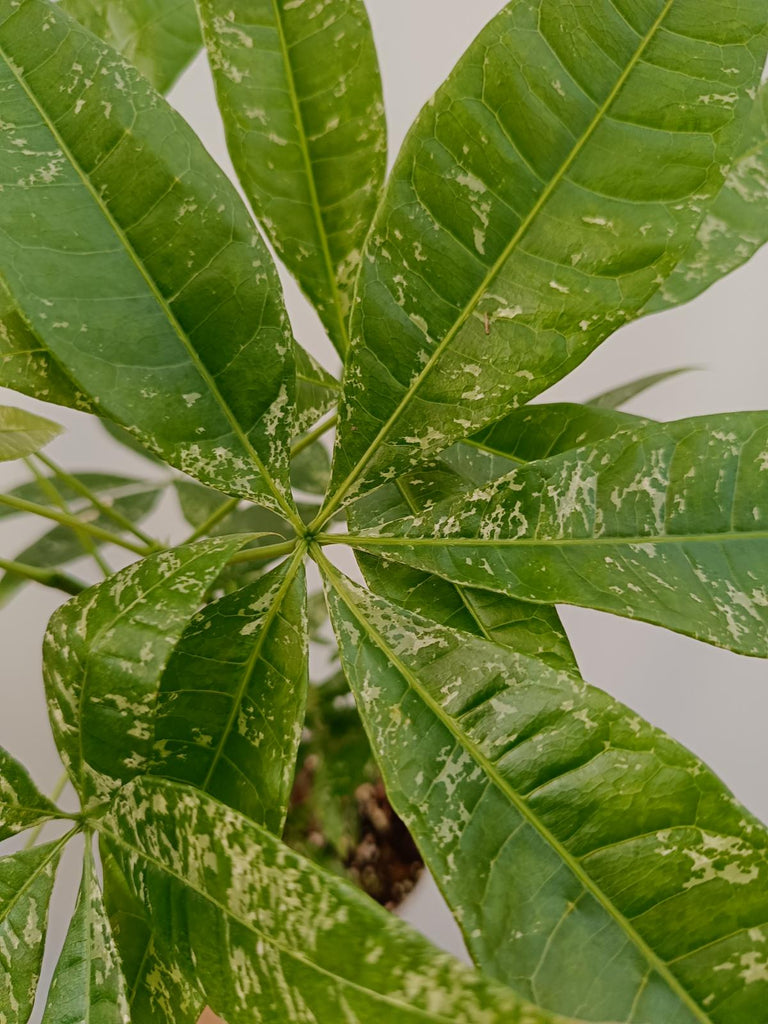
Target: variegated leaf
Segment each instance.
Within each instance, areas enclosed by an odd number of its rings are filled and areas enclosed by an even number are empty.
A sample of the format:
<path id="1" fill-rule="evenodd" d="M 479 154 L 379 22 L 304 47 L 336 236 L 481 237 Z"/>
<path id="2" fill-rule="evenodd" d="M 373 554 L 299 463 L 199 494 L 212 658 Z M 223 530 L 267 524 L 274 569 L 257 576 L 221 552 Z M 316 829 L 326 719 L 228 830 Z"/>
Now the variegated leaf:
<path id="1" fill-rule="evenodd" d="M 56 817 L 59 812 L 53 803 L 40 793 L 24 767 L 0 747 L 0 841 Z"/>
<path id="2" fill-rule="evenodd" d="M 59 425 L 25 410 L 14 407 L 0 406 L 0 462 L 18 459 L 34 454 L 58 436 L 63 431 Z"/>
<path id="3" fill-rule="evenodd" d="M 756 1024 L 768 1003 L 768 834 L 699 760 L 621 705 L 570 673 L 556 672 L 540 662 L 404 611 L 329 572 L 330 605 L 345 667 L 395 807 L 407 823 L 453 909 L 478 965 L 546 1008 L 592 1020 L 658 1024 Z"/>

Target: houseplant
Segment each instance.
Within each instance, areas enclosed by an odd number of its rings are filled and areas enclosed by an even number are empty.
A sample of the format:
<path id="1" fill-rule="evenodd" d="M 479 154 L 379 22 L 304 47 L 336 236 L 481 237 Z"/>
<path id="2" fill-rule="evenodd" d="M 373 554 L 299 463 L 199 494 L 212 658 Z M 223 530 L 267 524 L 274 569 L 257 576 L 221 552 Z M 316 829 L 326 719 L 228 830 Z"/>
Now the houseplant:
<path id="1" fill-rule="evenodd" d="M 383 194 L 384 133 L 374 52 L 359 3 L 200 5 L 235 166 L 265 230 L 320 312 L 346 364 L 343 390 L 293 344 L 270 259 L 240 202 L 181 121 L 125 62 L 44 0 L 2 5 L 2 163 L 3 383 L 45 399 L 95 410 L 196 481 L 177 484 L 194 532 L 189 544 L 163 552 L 136 522 L 138 485 L 74 477 L 34 453 L 56 428 L 6 412 L 7 456 L 29 454 L 39 476 L 4 506 L 54 519 L 77 552 L 117 539 L 142 560 L 61 606 L 47 632 L 44 667 L 54 733 L 83 805 L 70 830 L 98 836 L 104 895 L 89 844 L 82 891 L 47 1009 L 48 1019 L 195 1020 L 206 1001 L 228 1020 L 510 1020 L 759 1021 L 766 1005 L 764 830 L 693 755 L 581 680 L 554 603 L 575 603 L 644 619 L 756 657 L 765 657 L 766 416 L 755 412 L 658 425 L 598 406 L 526 406 L 625 321 L 692 296 L 758 247 L 765 129 L 758 86 L 765 55 L 765 4 L 743 3 L 509 4 L 488 27 L 412 130 Z M 307 694 L 303 563 L 310 557 L 322 569 L 344 669 L 388 789 L 461 925 L 480 974 L 458 968 L 342 882 L 280 844 Z M 2 860 L 4 1014 L 25 1020 L 39 967 L 45 905 L 64 836 Z M 125 5 L 67 5 L 166 86 L 170 48 L 134 32 Z M 13 761 L 4 762 L 3 836 L 57 816 Z M 330 560 L 337 544 L 353 544 L 371 590 L 348 583 Z M 7 569 L 76 592 L 79 582 L 32 557 Z M 341 405 L 332 479 L 326 488 L 317 439 Z M 172 30 L 181 63 L 198 45 L 189 7 Z M 319 488 L 327 492 L 322 511 L 306 498 Z"/>

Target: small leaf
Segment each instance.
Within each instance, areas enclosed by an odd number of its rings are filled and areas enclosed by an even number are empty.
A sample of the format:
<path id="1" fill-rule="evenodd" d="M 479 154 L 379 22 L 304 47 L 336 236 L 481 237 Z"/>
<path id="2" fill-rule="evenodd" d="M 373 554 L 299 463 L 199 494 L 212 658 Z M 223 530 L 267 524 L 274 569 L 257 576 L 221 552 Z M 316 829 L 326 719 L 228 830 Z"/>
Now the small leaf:
<path id="1" fill-rule="evenodd" d="M 382 524 L 354 545 L 454 581 L 538 603 L 569 603 L 641 619 L 744 654 L 768 658 L 768 595 L 765 584 L 768 555 L 768 472 L 768 413 L 733 413 L 629 428 L 602 442 L 524 466 L 458 500 L 442 502 L 417 516 Z"/>
<path id="2" fill-rule="evenodd" d="M 288 488 L 288 451 L 294 383 L 293 344 L 276 270 L 242 200 L 187 125 L 128 63 L 54 5 L 42 0 L 22 0 L 0 15 L 0 81 L 5 129 L 0 134 L 0 185 L 7 185 L 0 211 L 0 261 L 13 301 L 69 379 L 98 405 L 102 415 L 131 430 L 156 454 L 194 477 L 294 515 Z"/>
<path id="3" fill-rule="evenodd" d="M 588 405 L 598 408 L 612 410 L 617 409 L 636 397 L 653 387 L 681 375 L 695 371 L 698 367 L 682 367 L 643 377 L 611 390 L 602 393 L 589 400 Z"/>
<path id="4" fill-rule="evenodd" d="M 720 0 L 618 0 L 608 6 L 555 0 L 511 0 L 479 35 L 412 128 L 399 155 L 367 242 L 357 289 L 335 459 L 333 509 L 346 498 L 405 471 L 527 401 L 564 376 L 619 327 L 636 317 L 691 244 L 707 205 L 713 201 L 738 150 L 766 56 L 766 12 L 763 0 L 739 2 L 737 14 Z"/>
<path id="5" fill-rule="evenodd" d="M 169 660 L 160 682 L 154 724 L 156 754 L 151 773 L 194 785 L 279 835 L 282 828 L 290 795 L 307 696 L 308 666 L 305 575 L 300 555 L 286 561 L 253 584 L 207 605 L 187 626 Z"/>
<path id="6" fill-rule="evenodd" d="M 63 605 L 52 616 L 44 643 L 44 673 L 51 723 L 59 751 L 86 808 L 106 799 L 126 781 L 150 767 L 154 753 L 154 725 L 160 676 L 182 632 L 202 602 L 204 595 L 232 554 L 242 546 L 242 537 L 205 541 L 154 555 L 132 565 Z"/>
<path id="7" fill-rule="evenodd" d="M 118 952 L 112 934 L 94 869 L 92 852 L 86 847 L 82 881 L 73 917 L 56 967 L 41 1024 L 131 1024 L 125 982 Z"/>
<path id="8" fill-rule="evenodd" d="M 17 853 L 0 859 L 0 1021 L 15 1024 L 27 1021 L 31 1013 L 40 976 L 47 927 L 49 903 L 56 871 L 65 839 Z"/>
<path id="9" fill-rule="evenodd" d="M 12 758 L 7 752 L 0 748 L 0 842 L 20 832 L 58 816 L 58 810 L 47 798 L 40 793 L 24 767 Z"/>
<path id="10" fill-rule="evenodd" d="M 98 826 L 134 893 L 141 893 L 157 931 L 157 942 L 176 957 L 185 975 L 198 979 L 210 1007 L 232 1024 L 252 1024 L 256 1013 L 269 1022 L 315 1021 L 319 1024 L 337 1024 L 341 1021 L 395 1021 L 404 1024 L 554 1024 L 553 1018 L 435 949 L 428 942 L 354 888 L 293 853 L 274 836 L 192 788 L 149 778 L 126 785 Z"/>
<path id="11" fill-rule="evenodd" d="M 458 920 L 475 959 L 484 970 L 547 1009 L 593 1020 L 688 1024 L 751 1024 L 761 1018 L 768 999 L 768 832 L 697 758 L 602 692 L 587 686 L 575 674 L 559 672 L 500 646 L 412 615 L 329 572 L 329 601 L 345 668 L 395 807 L 411 830 Z"/>
<path id="12" fill-rule="evenodd" d="M 148 506 L 147 494 L 160 494 L 159 485 L 132 478 L 112 474 L 84 472 L 71 474 L 82 486 L 98 496 L 104 504 L 117 506 L 118 501 L 136 498 L 137 502 L 130 510 L 131 517 L 146 515 L 152 509 L 142 510 Z M 37 480 L 31 480 L 7 492 L 9 496 L 59 510 L 61 506 L 53 501 L 49 489 Z M 67 503 L 71 512 L 76 514 L 93 507 L 83 493 L 64 480 L 53 475 L 43 478 L 54 485 L 59 494 Z M 0 518 L 22 515 L 18 509 L 0 505 Z"/>
<path id="13" fill-rule="evenodd" d="M 294 351 L 296 366 L 296 404 L 294 429 L 296 436 L 300 436 L 312 426 L 337 403 L 340 395 L 340 383 L 297 343 Z M 0 354 L 2 354 L 2 342 L 0 338 Z"/>
<path id="14" fill-rule="evenodd" d="M 22 409 L 6 406 L 0 406 L 0 462 L 18 459 L 34 454 L 62 433 L 62 428 L 57 424 Z"/>
<path id="15" fill-rule="evenodd" d="M 696 297 L 716 282 L 746 263 L 768 240 L 768 106 L 768 88 L 763 84 L 754 100 L 752 115 L 744 133 L 739 153 L 719 195 L 702 222 L 696 238 L 678 265 L 646 307 L 645 312 L 652 313 L 678 306 Z"/>
<path id="16" fill-rule="evenodd" d="M 316 307 L 340 355 L 345 356 L 349 343 L 347 323 L 363 245 L 377 204 L 386 169 L 386 129 L 378 61 L 363 0 L 324 0 L 321 18 L 313 3 L 261 0 L 235 8 L 226 0 L 200 0 L 202 23 L 233 163 L 244 189 L 278 254 Z"/>
<path id="17" fill-rule="evenodd" d="M 194 0 L 174 0 L 173 4 L 165 0 L 59 0 L 65 10 L 95 34 L 125 55 L 152 83 L 161 92 L 167 91 L 200 49 L 202 43 Z"/>

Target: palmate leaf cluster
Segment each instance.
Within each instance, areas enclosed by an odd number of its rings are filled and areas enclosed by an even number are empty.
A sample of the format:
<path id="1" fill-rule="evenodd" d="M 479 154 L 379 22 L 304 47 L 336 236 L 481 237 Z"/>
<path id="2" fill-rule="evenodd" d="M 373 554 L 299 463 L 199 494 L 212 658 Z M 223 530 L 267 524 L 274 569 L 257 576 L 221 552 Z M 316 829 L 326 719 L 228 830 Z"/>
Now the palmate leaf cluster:
<path id="1" fill-rule="evenodd" d="M 529 404 L 626 322 L 686 301 L 747 260 L 768 238 L 767 0 L 510 0 L 480 34 L 414 124 L 386 180 L 387 140 L 376 52 L 363 0 L 0 0 L 0 384 L 41 400 L 97 414 L 116 439 L 173 468 L 155 481 L 65 471 L 41 451 L 60 428 L 21 409 L 0 408 L 0 459 L 26 458 L 31 479 L 0 498 L 0 515 L 36 515 L 56 525 L 3 566 L 2 599 L 31 580 L 71 594 L 50 620 L 42 661 L 53 735 L 82 809 L 69 815 L 39 793 L 24 767 L 0 751 L 0 842 L 58 820 L 60 830 L 0 859 L 0 1023 L 26 1024 L 36 998 L 55 872 L 67 842 L 85 835 L 82 885 L 44 1010 L 44 1024 L 194 1024 L 207 1005 L 231 1024 L 261 1022 L 764 1024 L 768 1019 L 768 832 L 694 755 L 583 679 L 556 606 L 571 603 L 657 624 L 748 656 L 768 658 L 768 413 L 748 411 L 659 424 L 618 409 L 657 378 L 625 385 L 586 404 Z M 368 898 L 337 870 L 355 834 L 344 790 L 371 770 L 372 761 L 463 931 L 475 968 L 460 966 Z M 233 162 L 255 216 L 162 95 L 203 45 L 207 48 Z M 339 382 L 294 340 L 274 262 L 261 231 L 314 305 L 345 367 Z M 284 841 L 299 751 L 319 764 L 315 802 L 334 856 L 298 853 Z M 305 568 L 319 566 L 342 667 L 324 687 L 309 686 L 308 645 L 323 627 Z M 168 549 L 140 526 L 169 487 L 192 530 L 185 543 Z M 367 587 L 347 579 L 332 559 L 338 544 L 354 548 Z M 89 555 L 105 580 L 89 588 L 63 568 Z M 113 573 L 114 544 L 135 558 Z M 337 427 L 332 463 L 321 435 Z"/>

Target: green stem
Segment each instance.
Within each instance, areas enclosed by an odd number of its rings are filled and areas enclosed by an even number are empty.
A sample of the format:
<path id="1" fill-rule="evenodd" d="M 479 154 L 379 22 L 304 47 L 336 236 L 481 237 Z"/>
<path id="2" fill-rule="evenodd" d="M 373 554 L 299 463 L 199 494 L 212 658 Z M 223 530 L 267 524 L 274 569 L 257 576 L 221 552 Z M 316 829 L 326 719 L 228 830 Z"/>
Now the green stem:
<path id="1" fill-rule="evenodd" d="M 331 429 L 337 425 L 338 421 L 338 413 L 335 413 L 330 419 L 320 424 L 304 436 L 291 447 L 291 456 L 294 457 Z"/>
<path id="2" fill-rule="evenodd" d="M 64 573 L 48 570 L 9 560 L 0 559 L 0 570 L 22 576 L 32 581 L 64 592 L 74 596 L 87 589 L 88 585 Z"/>
<path id="3" fill-rule="evenodd" d="M 234 564 L 243 563 L 260 560 L 273 560 L 288 555 L 292 554 L 296 547 L 299 539 L 296 539 L 279 544 L 248 549 L 234 555 L 229 564 Z"/>
<path id="4" fill-rule="evenodd" d="M 96 538 L 123 548 L 141 556 L 153 553 L 147 550 L 146 546 L 140 546 L 93 524 L 85 523 L 75 516 L 9 495 L 0 495 L 0 504 L 13 508 L 19 511 L 37 515 L 49 519 L 76 530 L 82 530 Z"/>
<path id="5" fill-rule="evenodd" d="M 187 537 L 184 543 L 190 543 L 200 538 L 205 536 L 216 526 L 236 510 L 242 499 L 235 497 L 228 500 L 213 513 Z"/>
<path id="6" fill-rule="evenodd" d="M 60 507 L 63 512 L 71 515 L 71 511 L 66 500 L 50 479 L 44 476 L 30 458 L 25 458 L 25 463 L 32 473 L 43 491 L 47 493 L 53 502 Z M 83 549 L 90 555 L 105 578 L 112 574 L 112 570 L 99 551 L 97 546 L 89 535 L 78 529 L 76 535 Z"/>
<path id="7" fill-rule="evenodd" d="M 60 797 L 69 779 L 69 773 L 65 770 L 57 782 L 49 798 L 51 802 L 55 804 Z M 24 849 L 27 850 L 34 846 L 41 833 L 45 823 L 37 826 L 31 834 L 26 843 Z M 62 815 L 65 817 L 72 817 L 68 815 Z"/>
<path id="8" fill-rule="evenodd" d="M 111 519 L 114 523 L 132 534 L 150 548 L 159 551 L 164 548 L 159 542 L 134 525 L 128 517 L 101 501 L 91 489 L 76 477 L 69 473 L 42 453 L 38 453 L 37 458 L 53 472 L 59 479 L 68 484 L 71 488 L 84 497 L 104 516 Z"/>

